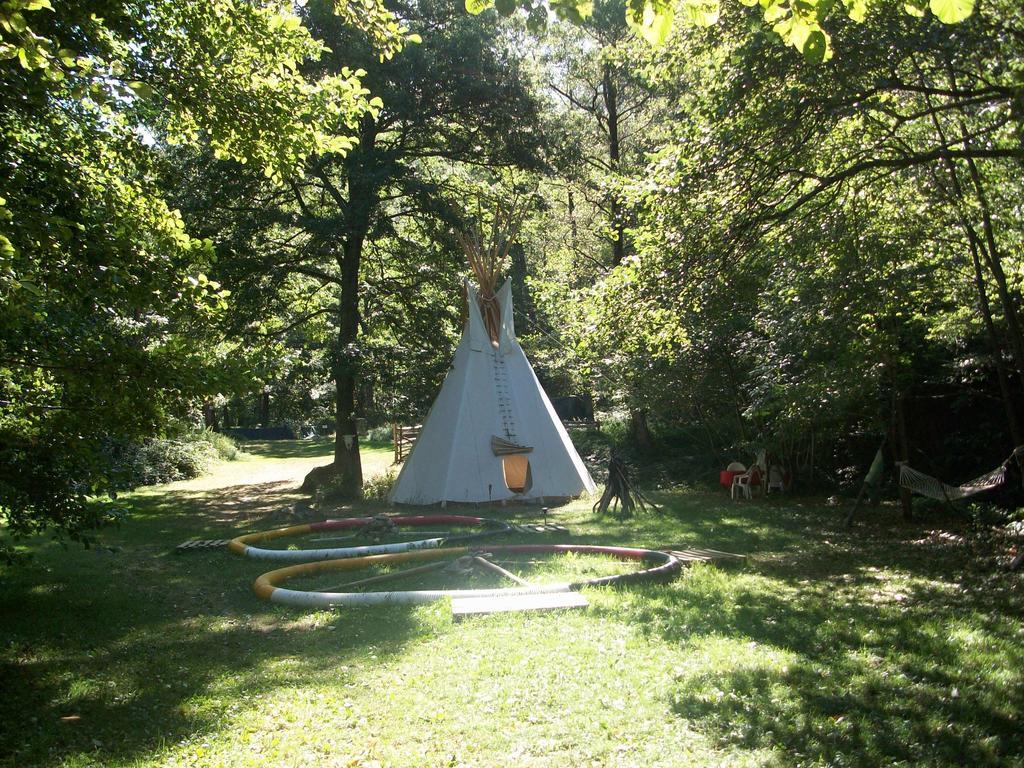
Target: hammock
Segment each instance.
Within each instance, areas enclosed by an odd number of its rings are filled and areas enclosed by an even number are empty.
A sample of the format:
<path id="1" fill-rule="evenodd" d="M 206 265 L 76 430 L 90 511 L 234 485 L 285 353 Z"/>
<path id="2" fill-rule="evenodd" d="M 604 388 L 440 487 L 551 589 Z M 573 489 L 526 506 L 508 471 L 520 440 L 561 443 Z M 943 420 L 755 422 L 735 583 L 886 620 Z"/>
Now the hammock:
<path id="1" fill-rule="evenodd" d="M 951 486 L 931 476 L 910 467 L 905 463 L 900 463 L 900 485 L 918 494 L 941 501 L 958 501 L 1001 486 L 1006 482 L 1008 464 L 1020 453 L 1024 453 L 1024 446 L 1019 446 L 999 467 L 959 486 Z"/>

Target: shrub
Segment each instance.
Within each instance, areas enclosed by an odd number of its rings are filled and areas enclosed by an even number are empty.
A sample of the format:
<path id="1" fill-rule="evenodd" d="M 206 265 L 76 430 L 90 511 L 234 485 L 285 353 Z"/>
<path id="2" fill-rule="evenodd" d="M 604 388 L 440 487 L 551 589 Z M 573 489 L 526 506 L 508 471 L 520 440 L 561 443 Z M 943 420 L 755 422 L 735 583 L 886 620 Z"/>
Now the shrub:
<path id="1" fill-rule="evenodd" d="M 208 443 L 217 453 L 219 459 L 226 461 L 233 461 L 239 459 L 243 454 L 235 440 L 227 435 L 205 429 L 184 435 L 178 438 L 187 442 L 193 440 Z"/>
<path id="2" fill-rule="evenodd" d="M 181 434 L 175 439 L 150 438 L 140 443 L 112 441 L 106 446 L 105 451 L 110 467 L 110 474 L 115 488 L 124 489 L 194 478 L 204 473 L 215 460 L 234 460 L 242 455 L 235 442 L 228 437 L 208 430 L 200 430 Z"/>
<path id="3" fill-rule="evenodd" d="M 392 425 L 381 425 L 368 429 L 365 438 L 366 442 L 370 443 L 387 444 L 391 444 L 393 439 Z"/>
<path id="4" fill-rule="evenodd" d="M 365 500 L 380 501 L 386 501 L 389 497 L 396 480 L 397 476 L 394 471 L 390 470 L 383 474 L 371 477 L 365 480 L 363 486 L 363 495 Z"/>

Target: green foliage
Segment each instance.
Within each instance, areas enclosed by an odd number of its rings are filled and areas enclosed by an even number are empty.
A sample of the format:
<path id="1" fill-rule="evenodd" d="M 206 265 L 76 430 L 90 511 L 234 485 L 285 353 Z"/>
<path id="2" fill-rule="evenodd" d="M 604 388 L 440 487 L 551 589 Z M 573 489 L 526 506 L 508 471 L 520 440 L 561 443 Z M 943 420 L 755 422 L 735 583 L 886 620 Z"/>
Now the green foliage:
<path id="1" fill-rule="evenodd" d="M 279 183 L 298 174 L 310 153 L 345 152 L 353 147 L 352 126 L 379 109 L 350 67 L 317 79 L 308 70 L 326 52 L 287 3 L 226 0 L 198 3 L 169 0 L 142 3 L 11 1 L 0 4 L 0 165 L 3 177 L 0 204 L 0 442 L 8 446 L 2 469 L 5 476 L 32 478 L 37 490 L 18 479 L 0 489 L 0 505 L 12 530 L 23 532 L 49 522 L 74 534 L 100 519 L 85 502 L 108 486 L 100 444 L 107 438 L 132 441 L 158 433 L 171 412 L 184 410 L 195 399 L 234 389 L 246 361 L 228 345 L 220 344 L 211 325 L 227 311 L 230 291 L 208 276 L 216 258 L 211 242 L 188 232 L 163 187 L 169 146 L 207 147 L 218 156 L 253 165 L 260 174 Z M 391 54 L 402 47 L 405 28 L 377 2 L 333 6 Z M 38 473 L 53 471 L 51 484 Z"/>
<path id="2" fill-rule="evenodd" d="M 378 444 L 391 444 L 393 440 L 392 427 L 390 424 L 385 424 L 371 428 L 367 431 L 366 440 L 368 442 Z"/>
<path id="3" fill-rule="evenodd" d="M 172 440 L 152 438 L 139 443 L 130 443 L 111 450 L 111 473 L 117 480 L 117 485 L 125 490 L 146 485 L 152 485 L 197 477 L 207 470 L 218 454 L 210 443 L 200 440 Z"/>
<path id="4" fill-rule="evenodd" d="M 0 444 L 0 519 L 6 532 L 16 538 L 25 537 L 53 527 L 63 536 L 88 546 L 94 541 L 93 531 L 98 527 L 119 521 L 124 515 L 124 506 L 104 494 L 112 489 L 108 477 L 104 474 L 108 466 L 93 451 L 83 451 L 75 443 L 51 442 L 41 440 L 16 442 L 8 440 Z M 0 559 L 9 559 L 13 551 L 11 539 L 6 538 L 0 542 Z"/>
<path id="5" fill-rule="evenodd" d="M 198 477 L 210 469 L 216 460 L 236 461 L 241 455 L 236 443 L 227 436 L 207 430 L 185 432 L 172 438 L 150 438 L 136 442 L 108 441 L 104 448 L 104 453 L 109 465 L 107 471 L 115 488 L 122 490 Z"/>
<path id="6" fill-rule="evenodd" d="M 93 763 L 143 768 L 221 763 L 226 768 L 287 764 L 305 751 L 345 764 L 506 766 L 512 761 L 578 765 L 677 765 L 681 754 L 691 766 L 829 765 L 1015 766 L 1024 756 L 1020 577 L 1004 571 L 1005 549 L 960 536 L 928 537 L 939 521 L 918 528 L 887 524 L 888 510 L 869 514 L 852 534 L 832 527 L 842 512 L 807 498 L 734 503 L 723 493 L 659 492 L 665 514 L 636 517 L 626 525 L 594 519 L 585 501 L 550 509 L 550 521 L 567 526 L 578 540 L 642 544 L 685 542 L 749 555 L 744 564 L 689 567 L 672 583 L 587 590 L 588 610 L 501 614 L 453 624 L 447 604 L 308 612 L 259 601 L 248 586 L 268 565 L 214 550 L 167 555 L 179 542 L 194 538 L 222 538 L 286 524 L 272 513 L 295 502 L 279 472 L 290 445 L 276 452 L 239 467 L 227 463 L 208 482 L 140 491 L 130 499 L 143 512 L 105 538 L 111 549 L 84 552 L 32 541 L 30 567 L 0 571 L 4 642 L 0 644 L 0 752 L 17 765 Z M 597 564 L 581 557 L 565 564 L 572 575 Z M 226 506 L 250 517 L 246 525 L 225 521 Z M 466 586 L 459 573 L 437 575 L 447 587 Z M 81 717 L 48 729 L 36 725 L 69 714 Z M 538 542 L 536 535 L 515 535 L 508 542 Z M 350 579 L 343 574 L 321 584 L 333 587 Z M 358 514 L 385 511 L 373 504 Z"/>
<path id="7" fill-rule="evenodd" d="M 862 475 L 882 436 L 894 428 L 896 402 L 903 409 L 914 460 L 942 477 L 964 478 L 1001 460 L 1015 440 L 998 391 L 999 361 L 1006 360 L 1016 303 L 1000 294 L 995 262 L 981 262 L 981 281 L 993 313 L 994 334 L 982 325 L 970 243 L 985 229 L 982 198 L 997 223 L 992 237 L 1008 271 L 1008 297 L 1019 288 L 1021 228 L 1013 214 L 1022 121 L 1013 101 L 1020 88 L 1020 10 L 1006 2 L 972 15 L 952 38 L 937 24 L 877 13 L 842 28 L 858 46 L 858 58 L 837 56 L 827 67 L 809 68 L 773 44 L 770 33 L 727 15 L 712 29 L 681 29 L 658 50 L 605 44 L 594 60 L 626 65 L 648 95 L 642 128 L 623 131 L 645 151 L 646 165 L 620 161 L 618 173 L 604 173 L 605 185 L 580 193 L 571 172 L 549 196 L 551 213 L 525 228 L 533 255 L 529 282 L 537 314 L 520 326 L 541 373 L 595 394 L 600 409 L 647 410 L 658 427 L 683 432 L 674 449 L 726 460 L 735 452 L 768 447 L 803 479 L 839 483 Z M 625 257 L 617 267 L 601 237 L 601 190 L 611 189 L 630 216 Z M 578 105 L 598 101 L 614 70 L 589 69 L 593 90 L 567 90 L 563 73 L 589 72 L 563 52 L 550 77 Z M 563 118 L 558 127 L 578 138 L 565 144 L 598 166 L 608 133 L 586 134 L 587 123 Z M 1008 407 L 1019 407 L 1019 386 L 1011 380 Z M 935 432 L 936 412 L 953 431 Z M 962 157 L 943 161 L 946 147 L 956 147 Z M 598 126 L 609 124 L 608 112 L 597 109 Z"/>
<path id="8" fill-rule="evenodd" d="M 833 0 L 735 0 L 726 4 L 735 12 L 743 12 L 737 5 L 761 9 L 762 21 L 777 39 L 801 52 L 806 60 L 812 63 L 821 63 L 832 58 L 831 37 L 825 25 L 835 21 L 837 1 Z M 624 18 L 631 29 L 653 46 L 661 46 L 667 41 L 675 26 L 678 11 L 687 24 L 705 27 L 715 25 L 720 19 L 722 2 L 717 0 L 627 0 Z M 593 0 L 551 0 L 546 4 L 541 0 L 464 0 L 468 13 L 478 14 L 492 7 L 506 17 L 518 9 L 525 10 L 533 31 L 544 28 L 540 21 L 535 21 L 548 5 L 558 18 L 582 24 L 593 12 Z M 923 16 L 928 8 L 943 24 L 957 24 L 969 18 L 974 11 L 976 0 L 911 0 L 903 5 L 905 12 L 914 17 Z M 846 0 L 841 6 L 849 19 L 857 23 L 864 22 L 869 12 L 887 4 L 873 0 Z"/>
<path id="9" fill-rule="evenodd" d="M 389 497 L 397 478 L 397 473 L 389 469 L 386 473 L 373 476 L 366 479 L 363 484 L 363 497 L 366 501 L 373 502 L 385 502 Z"/>
<path id="10" fill-rule="evenodd" d="M 233 288 L 234 313 L 226 324 L 229 333 L 260 356 L 259 381 L 300 408 L 337 417 L 336 402 L 351 402 L 340 418 L 356 413 L 374 423 L 418 420 L 429 406 L 446 371 L 460 330 L 460 284 L 467 270 L 451 230 L 460 224 L 462 190 L 487 183 L 511 166 L 538 168 L 542 138 L 538 131 L 537 101 L 529 90 L 520 57 L 493 16 L 470 17 L 449 0 L 404 5 L 399 13 L 411 29 L 423 31 L 423 43 L 382 62 L 361 35 L 340 22 L 323 3 L 310 3 L 302 13 L 311 29 L 331 47 L 319 63 L 326 75 L 344 66 L 357 66 L 365 72 L 361 80 L 385 105 L 360 122 L 358 147 L 346 155 L 330 154 L 311 162 L 305 175 L 282 190 L 245 166 L 192 156 L 186 179 L 194 172 L 203 182 L 181 186 L 180 203 L 187 221 L 214 242 L 219 255 L 213 275 Z"/>
<path id="11" fill-rule="evenodd" d="M 199 442 L 204 442 L 210 445 L 216 454 L 217 458 L 224 461 L 233 461 L 238 460 L 244 456 L 236 441 L 229 436 L 207 429 L 187 433 L 183 436 L 188 440 Z"/>

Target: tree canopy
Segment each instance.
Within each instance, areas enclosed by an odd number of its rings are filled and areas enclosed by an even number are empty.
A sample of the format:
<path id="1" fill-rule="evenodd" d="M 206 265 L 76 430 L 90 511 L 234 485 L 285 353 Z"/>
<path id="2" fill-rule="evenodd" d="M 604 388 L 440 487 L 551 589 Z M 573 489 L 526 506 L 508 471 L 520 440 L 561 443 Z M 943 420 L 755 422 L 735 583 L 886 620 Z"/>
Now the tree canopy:
<path id="1" fill-rule="evenodd" d="M 556 393 L 592 395 L 602 409 L 629 419 L 635 439 L 653 447 L 652 430 L 715 455 L 768 442 L 792 464 L 840 482 L 883 434 L 897 456 L 944 455 L 950 464 L 1023 442 L 1024 328 L 1020 304 L 1024 8 L 1012 0 L 798 1 L 636 0 L 356 2 L 243 0 L 112 2 L 9 0 L 0 6 L 0 501 L 6 527 L 21 534 L 51 525 L 77 536 L 113 512 L 109 445 L 164 433 L 171 422 L 243 398 L 279 396 L 281 418 L 333 421 L 336 458 L 326 478 L 349 497 L 362 492 L 357 421 L 414 420 L 425 412 L 448 364 L 461 321 L 461 281 L 467 274 L 454 234 L 481 213 L 470 204 L 481 196 L 528 198 L 528 213 L 510 255 L 522 335 L 543 382 Z M 931 407 L 970 414 L 1000 439 L 945 438 L 926 416 Z"/>
<path id="2" fill-rule="evenodd" d="M 98 455 L 106 436 L 153 433 L 168 410 L 204 391 L 217 391 L 228 372 L 215 347 L 195 344 L 210 329 L 209 319 L 225 309 L 228 290 L 206 276 L 216 256 L 210 242 L 188 233 L 160 181 L 166 145 L 204 146 L 220 156 L 251 164 L 270 180 L 293 176 L 311 154 L 351 150 L 356 123 L 380 109 L 351 67 L 316 78 L 305 67 L 326 52 L 286 3 L 251 3 L 246 1 L 110 3 L 17 0 L 0 6 L 0 163 L 3 180 L 0 202 L 0 479 L 0 502 L 12 530 L 22 531 L 53 522 L 76 534 L 104 513 L 85 501 L 110 487 Z M 390 55 L 402 47 L 406 30 L 383 6 L 360 4 L 358 10 L 341 3 L 331 8 Z"/>

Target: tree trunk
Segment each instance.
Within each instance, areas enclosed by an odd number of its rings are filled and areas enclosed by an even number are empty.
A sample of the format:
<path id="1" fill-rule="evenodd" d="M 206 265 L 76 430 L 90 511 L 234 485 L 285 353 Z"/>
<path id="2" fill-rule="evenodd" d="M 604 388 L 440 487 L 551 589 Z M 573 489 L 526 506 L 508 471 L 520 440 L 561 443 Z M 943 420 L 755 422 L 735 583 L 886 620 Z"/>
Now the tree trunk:
<path id="1" fill-rule="evenodd" d="M 982 253 L 987 264 L 990 260 L 980 237 L 964 209 L 965 196 L 956 165 L 951 158 L 947 157 L 943 160 L 950 179 L 949 188 L 961 227 L 967 235 L 979 305 L 990 344 L 1008 427 L 1014 447 L 1022 444 L 1020 425 L 1013 400 L 1009 377 L 1003 359 L 1003 344 L 994 322 L 982 265 Z M 948 144 L 947 136 L 934 110 L 931 115 L 931 122 L 944 146 Z M 932 99 L 926 95 L 925 102 L 932 109 Z M 918 66 L 921 84 L 925 85 L 923 74 Z M 955 77 L 950 69 L 951 84 L 955 87 Z M 941 188 L 943 184 L 936 183 Z"/>
<path id="2" fill-rule="evenodd" d="M 613 76 L 611 63 L 605 62 L 603 72 L 603 96 L 607 114 L 609 161 L 613 172 L 618 174 L 620 167 L 621 151 L 619 133 L 619 112 L 617 87 Z M 615 235 L 612 242 L 613 252 L 613 265 L 616 266 L 622 263 L 626 255 L 624 213 L 617 195 L 613 193 L 609 201 L 611 224 Z"/>
<path id="3" fill-rule="evenodd" d="M 335 435 L 334 463 L 328 467 L 321 467 L 309 473 L 303 484 L 303 490 L 309 491 L 330 478 L 333 497 L 341 499 L 357 499 L 362 497 L 362 475 L 356 415 L 356 396 L 360 359 L 358 336 L 360 325 L 359 300 L 359 274 L 363 247 L 369 230 L 377 193 L 373 181 L 372 154 L 376 137 L 374 124 L 367 118 L 360 133 L 360 145 L 346 157 L 347 181 L 347 201 L 338 200 L 345 213 L 345 236 L 341 250 L 336 259 L 341 274 L 337 319 L 339 325 L 336 348 L 333 352 L 332 369 L 336 390 Z"/>
<path id="4" fill-rule="evenodd" d="M 1019 377 L 1024 386 L 1024 335 L 1016 302 L 1011 292 L 1002 264 L 1002 258 L 996 240 L 989 205 L 977 167 L 972 158 L 968 158 L 968 167 L 981 209 L 983 230 L 987 247 L 983 252 L 987 257 L 987 265 L 996 282 L 997 290 L 1002 304 Z"/>
<path id="5" fill-rule="evenodd" d="M 536 316 L 531 295 L 527 284 L 528 268 L 525 250 L 521 244 L 515 243 L 509 249 L 510 262 L 509 267 L 509 275 L 512 285 L 514 324 L 517 329 L 528 330 L 534 329 L 536 325 Z"/>
<path id="6" fill-rule="evenodd" d="M 894 445 L 898 461 L 904 463 L 909 461 L 909 441 L 907 433 L 903 393 L 896 391 L 894 395 L 894 430 L 896 434 L 896 439 Z M 897 478 L 900 502 L 903 519 L 908 522 L 914 521 L 911 491 L 899 483 Z"/>
<path id="7" fill-rule="evenodd" d="M 967 231 L 972 257 L 975 281 L 978 293 L 980 307 L 992 350 L 992 354 L 1009 429 L 1014 447 L 1024 444 L 1011 392 L 1008 375 L 1002 357 L 1002 348 L 992 315 L 984 280 L 979 253 L 981 245 L 973 228 L 968 225 Z"/>
<path id="8" fill-rule="evenodd" d="M 365 209 L 365 215 L 354 216 L 339 262 L 341 270 L 341 292 L 339 304 L 339 329 L 333 370 L 336 384 L 336 424 L 334 466 L 334 487 L 336 495 L 341 498 L 360 498 L 362 494 L 362 476 L 356 420 L 356 389 L 359 361 L 357 340 L 359 327 L 359 272 L 362 250 L 369 223 L 369 212 L 367 202 L 359 199 L 360 190 L 350 181 L 350 206 L 354 215 Z M 361 229 L 358 225 L 360 220 L 366 223 Z"/>
<path id="9" fill-rule="evenodd" d="M 654 446 L 647 419 L 647 409 L 632 409 L 630 413 L 631 435 L 640 452 L 649 453 L 653 451 Z"/>
<path id="10" fill-rule="evenodd" d="M 982 216 L 982 230 L 987 247 L 982 252 L 989 270 L 994 278 L 1006 320 L 1009 337 L 1019 378 L 1024 386 L 1024 332 L 1017 302 L 1011 292 L 1002 262 L 1002 258 L 995 234 L 990 206 L 981 175 L 974 158 L 968 155 L 966 161 L 969 175 Z M 961 140 L 965 150 L 970 150 L 972 146 L 967 128 L 961 116 L 957 119 Z M 955 72 L 951 63 L 947 59 L 946 63 L 950 86 L 955 91 L 958 87 Z"/>
<path id="11" fill-rule="evenodd" d="M 212 400 L 208 399 L 204 401 L 203 407 L 204 427 L 214 431 L 219 431 L 219 426 L 217 412 L 216 408 Z"/>
<path id="12" fill-rule="evenodd" d="M 570 224 L 571 244 L 574 248 L 578 237 L 578 229 L 574 214 L 575 210 L 575 206 L 573 194 L 571 188 L 567 188 L 567 212 Z"/>
<path id="13" fill-rule="evenodd" d="M 261 426 L 265 427 L 269 426 L 270 399 L 270 395 L 269 391 L 265 390 L 261 393 L 260 410 L 260 422 Z"/>

